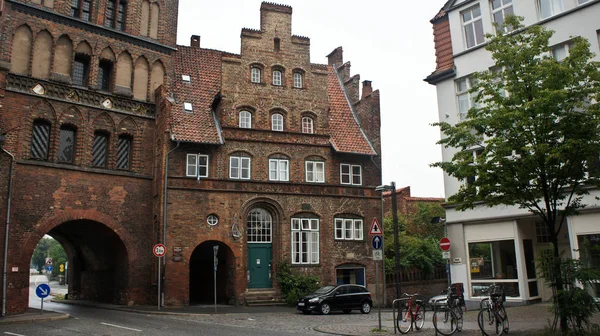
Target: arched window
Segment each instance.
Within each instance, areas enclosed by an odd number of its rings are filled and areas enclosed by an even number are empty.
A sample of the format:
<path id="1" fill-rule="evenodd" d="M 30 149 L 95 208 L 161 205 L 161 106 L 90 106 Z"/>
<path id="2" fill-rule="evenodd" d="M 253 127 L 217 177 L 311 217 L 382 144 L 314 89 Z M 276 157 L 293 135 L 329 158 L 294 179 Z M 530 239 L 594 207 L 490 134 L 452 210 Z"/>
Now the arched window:
<path id="1" fill-rule="evenodd" d="M 278 113 L 274 113 L 271 117 L 272 129 L 274 131 L 283 131 L 284 129 L 284 119 L 282 114 Z"/>
<path id="2" fill-rule="evenodd" d="M 117 169 L 126 170 L 131 170 L 131 162 L 132 142 L 132 138 L 127 135 L 120 135 L 118 139 L 117 155 L 116 166 Z"/>
<path id="3" fill-rule="evenodd" d="M 58 40 L 56 44 L 54 60 L 54 72 L 63 76 L 69 77 L 72 72 L 73 44 L 71 39 L 66 35 L 62 35 Z"/>
<path id="4" fill-rule="evenodd" d="M 150 94 L 150 101 L 154 102 L 155 98 L 155 93 L 156 89 L 164 83 L 165 70 L 163 65 L 161 61 L 157 61 L 153 63 L 151 71 Z"/>
<path id="5" fill-rule="evenodd" d="M 272 217 L 269 212 L 264 209 L 260 208 L 256 208 L 251 211 L 248 215 L 247 220 L 247 243 L 268 243 L 272 242 Z"/>
<path id="6" fill-rule="evenodd" d="M 143 2 L 142 0 L 141 12 L 140 31 L 140 35 L 143 36 L 148 36 L 149 31 L 150 17 L 150 5 L 149 1 L 145 0 Z"/>
<path id="7" fill-rule="evenodd" d="M 150 25 L 149 37 L 156 39 L 158 38 L 158 34 L 159 18 L 160 10 L 159 6 L 157 2 L 155 2 L 151 4 L 150 17 Z"/>
<path id="8" fill-rule="evenodd" d="M 71 16 L 74 17 L 78 18 L 85 21 L 90 21 L 91 17 L 92 0 L 72 0 L 71 3 Z"/>
<path id="9" fill-rule="evenodd" d="M 117 61 L 116 82 L 117 87 L 128 89 L 131 89 L 132 85 L 132 81 L 133 61 L 131 56 L 128 52 L 124 51 L 119 56 Z"/>
<path id="10" fill-rule="evenodd" d="M 281 70 L 277 69 L 276 69 L 272 71 L 273 76 L 273 80 L 272 84 L 276 86 L 282 86 L 283 84 L 283 74 Z"/>
<path id="11" fill-rule="evenodd" d="M 242 128 L 252 128 L 252 115 L 250 112 L 246 111 L 240 111 L 239 114 L 239 127 Z"/>
<path id="12" fill-rule="evenodd" d="M 251 82 L 254 83 L 261 83 L 262 77 L 262 69 L 257 66 L 252 66 L 251 69 Z"/>
<path id="13" fill-rule="evenodd" d="M 76 131 L 74 127 L 68 126 L 62 126 L 60 129 L 59 150 L 58 157 L 58 161 L 62 163 L 74 163 L 75 158 L 76 146 Z"/>
<path id="14" fill-rule="evenodd" d="M 106 168 L 108 161 L 108 152 L 109 136 L 106 132 L 98 131 L 94 133 L 93 147 L 92 150 L 92 166 L 97 167 Z"/>
<path id="15" fill-rule="evenodd" d="M 313 118 L 304 116 L 306 117 L 302 117 L 302 133 L 311 134 L 315 133 L 314 132 L 314 123 Z"/>
<path id="16" fill-rule="evenodd" d="M 35 38 L 34 45 L 32 64 L 32 76 L 35 77 L 45 79 L 49 78 L 50 76 L 51 61 L 53 48 L 53 39 L 49 32 L 44 30 L 39 32 Z"/>
<path id="17" fill-rule="evenodd" d="M 51 124 L 44 120 L 36 120 L 33 124 L 32 136 L 31 149 L 31 155 L 33 159 L 43 160 L 47 160 L 48 158 Z"/>
<path id="18" fill-rule="evenodd" d="M 117 29 L 123 31 L 125 27 L 125 19 L 126 15 L 127 3 L 125 0 L 109 0 L 106 7 L 105 15 L 105 19 L 104 26 Z"/>
<path id="19" fill-rule="evenodd" d="M 149 66 L 148 62 L 143 56 L 137 60 L 135 64 L 134 77 L 133 92 L 134 98 L 141 100 L 146 100 L 148 95 Z"/>
<path id="20" fill-rule="evenodd" d="M 303 88 L 303 75 L 301 72 L 297 71 L 296 70 L 293 74 L 293 84 L 294 88 Z"/>
<path id="21" fill-rule="evenodd" d="M 32 33 L 29 27 L 24 25 L 16 29 L 14 36 L 12 45 L 11 62 L 11 72 L 19 74 L 28 75 L 29 71 L 30 58 L 32 43 Z"/>

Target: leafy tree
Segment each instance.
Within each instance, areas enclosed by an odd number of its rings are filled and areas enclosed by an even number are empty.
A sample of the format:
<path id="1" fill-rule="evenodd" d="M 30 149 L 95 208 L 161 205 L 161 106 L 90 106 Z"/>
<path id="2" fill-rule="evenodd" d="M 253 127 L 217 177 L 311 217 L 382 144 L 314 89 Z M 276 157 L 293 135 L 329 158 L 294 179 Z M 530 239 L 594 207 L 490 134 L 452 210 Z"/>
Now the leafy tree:
<path id="1" fill-rule="evenodd" d="M 40 271 L 44 267 L 46 262 L 46 258 L 52 258 L 55 266 L 51 274 L 54 276 L 60 275 L 59 264 L 65 264 L 67 260 L 67 256 L 62 246 L 59 242 L 52 238 L 42 238 L 36 247 L 32 256 L 31 265 L 34 265 Z"/>
<path id="2" fill-rule="evenodd" d="M 52 276 L 55 277 L 61 274 L 59 265 L 63 264 L 64 265 L 67 261 L 67 256 L 61 244 L 57 240 L 52 239 L 51 245 L 48 252 L 50 256 L 53 260 L 54 267 L 52 272 Z"/>
<path id="3" fill-rule="evenodd" d="M 442 224 L 432 224 L 431 221 L 433 217 L 444 217 L 445 212 L 440 203 L 422 202 L 417 202 L 409 208 L 407 213 L 398 213 L 399 233 L 400 263 L 403 269 L 412 268 L 417 268 L 422 270 L 427 275 L 433 275 L 436 266 L 443 264 L 441 253 L 439 246 L 439 241 L 445 232 Z M 385 261 L 385 269 L 387 274 L 393 274 L 395 269 L 394 244 L 394 233 L 392 216 L 390 215 L 384 219 L 385 249 L 386 260 Z"/>
<path id="4" fill-rule="evenodd" d="M 39 242 L 34 251 L 32 257 L 30 264 L 35 267 L 39 272 L 45 265 L 46 258 L 48 257 L 48 250 L 53 239 L 49 238 L 42 238 Z"/>
<path id="5" fill-rule="evenodd" d="M 512 17 L 506 20 L 507 25 L 519 32 L 506 34 L 499 28 L 497 36 L 487 36 L 490 41 L 486 48 L 490 52 L 495 65 L 493 70 L 478 73 L 473 77 L 471 94 L 475 97 L 474 107 L 469 111 L 465 120 L 453 125 L 446 122 L 437 123 L 444 135 L 439 143 L 446 147 L 458 149 L 450 162 L 437 162 L 432 166 L 441 167 L 448 175 L 467 182 L 448 200 L 456 204 L 459 210 L 473 209 L 480 201 L 490 207 L 499 205 L 518 206 L 538 216 L 548 228 L 553 249 L 554 262 L 551 268 L 555 281 L 551 284 L 559 295 L 565 287 L 565 279 L 560 277 L 561 269 L 557 239 L 566 217 L 574 215 L 585 206 L 582 202 L 591 185 L 597 186 L 600 181 L 596 169 L 600 144 L 600 85 L 599 64 L 593 61 L 589 43 L 581 37 L 573 38 L 568 57 L 560 61 L 553 59 L 548 41 L 554 33 L 537 24 L 525 29 L 521 24 L 522 18 Z M 567 327 L 566 310 L 555 295 L 556 312 L 564 332 Z M 472 154 L 474 147 L 478 149 L 477 155 Z"/>

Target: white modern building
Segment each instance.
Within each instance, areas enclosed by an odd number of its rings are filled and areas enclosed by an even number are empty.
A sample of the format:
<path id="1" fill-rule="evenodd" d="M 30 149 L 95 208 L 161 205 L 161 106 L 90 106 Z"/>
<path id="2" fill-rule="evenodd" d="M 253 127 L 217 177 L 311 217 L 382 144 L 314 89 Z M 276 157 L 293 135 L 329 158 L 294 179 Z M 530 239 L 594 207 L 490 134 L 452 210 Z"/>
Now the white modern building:
<path id="1" fill-rule="evenodd" d="M 470 87 L 470 74 L 489 69 L 494 66 L 489 52 L 485 49 L 486 41 L 485 34 L 496 32 L 494 22 L 502 22 L 506 15 L 513 14 L 524 17 L 524 26 L 542 25 L 556 32 L 551 39 L 553 55 L 559 59 L 567 56 L 570 38 L 577 36 L 585 37 L 590 43 L 592 51 L 600 55 L 600 0 L 449 0 L 431 21 L 433 25 L 437 62 L 437 68 L 424 80 L 436 86 L 440 121 L 454 124 L 464 118 L 472 103 L 468 91 Z M 493 207 L 480 206 L 472 210 L 461 212 L 452 207 L 447 208 L 448 235 L 451 241 L 451 281 L 464 283 L 466 299 L 471 300 L 481 299 L 484 290 L 492 283 L 503 284 L 509 301 L 524 303 L 537 300 L 548 300 L 552 292 L 536 274 L 535 259 L 543 248 L 548 246 L 548 232 L 532 214 L 516 207 Z M 568 218 L 559 238 L 559 245 L 566 255 L 578 258 L 581 241 L 588 240 L 592 244 L 600 244 L 600 202 L 595 199 L 600 192 L 593 192 L 585 199 L 588 206 L 577 216 Z M 445 175 L 444 182 L 446 199 L 457 192 L 462 182 Z M 443 160 L 450 161 L 457 150 L 442 148 Z M 593 290 L 595 297 L 600 296 L 600 283 Z M 600 256 L 596 256 L 592 262 L 600 268 Z"/>

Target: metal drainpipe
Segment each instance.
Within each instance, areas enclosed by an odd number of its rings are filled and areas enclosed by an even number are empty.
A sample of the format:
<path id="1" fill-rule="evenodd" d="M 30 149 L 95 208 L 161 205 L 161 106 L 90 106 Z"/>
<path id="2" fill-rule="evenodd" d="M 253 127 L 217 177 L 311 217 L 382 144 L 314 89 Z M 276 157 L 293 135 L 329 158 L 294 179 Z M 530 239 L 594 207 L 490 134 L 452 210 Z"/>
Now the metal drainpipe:
<path id="1" fill-rule="evenodd" d="M 180 146 L 180 142 L 177 140 L 177 145 L 166 154 L 165 163 L 164 184 L 163 217 L 163 236 L 162 243 L 166 246 L 166 242 L 167 232 L 166 234 L 167 226 L 167 213 L 168 193 L 167 188 L 168 190 L 168 179 L 169 155 L 174 151 Z M 163 265 L 166 265 L 166 257 L 163 257 Z"/>
<path id="2" fill-rule="evenodd" d="M 15 160 L 14 155 L 7 151 L 6 149 L 2 148 L 3 152 L 7 153 L 11 158 L 11 164 L 9 182 L 8 189 L 7 212 L 6 224 L 5 233 L 4 252 L 3 261 L 3 286 L 2 313 L 2 317 L 6 316 L 7 290 L 7 271 L 8 249 L 10 222 L 11 205 L 14 164 Z"/>

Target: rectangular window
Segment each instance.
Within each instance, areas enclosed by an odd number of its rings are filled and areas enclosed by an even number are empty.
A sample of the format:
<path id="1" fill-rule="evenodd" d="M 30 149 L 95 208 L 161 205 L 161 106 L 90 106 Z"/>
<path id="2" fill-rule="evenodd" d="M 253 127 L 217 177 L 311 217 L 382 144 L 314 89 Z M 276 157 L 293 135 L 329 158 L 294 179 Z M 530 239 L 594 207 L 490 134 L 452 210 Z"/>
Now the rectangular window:
<path id="1" fill-rule="evenodd" d="M 252 83 L 261 83 L 261 69 L 257 67 L 252 67 L 251 70 L 251 79 Z"/>
<path id="2" fill-rule="evenodd" d="M 323 183 L 325 182 L 325 166 L 324 162 L 306 161 L 305 167 L 306 171 L 306 182 L 310 182 Z"/>
<path id="3" fill-rule="evenodd" d="M 289 160 L 281 159 L 269 159 L 269 180 L 274 181 L 289 181 Z"/>
<path id="4" fill-rule="evenodd" d="M 124 136 L 120 136 L 118 140 L 117 158 L 117 162 L 116 169 L 129 170 L 131 166 L 131 138 Z"/>
<path id="5" fill-rule="evenodd" d="M 552 49 L 552 54 L 553 58 L 560 62 L 569 56 L 569 51 L 572 46 L 572 42 L 566 42 L 553 46 Z"/>
<path id="6" fill-rule="evenodd" d="M 471 165 L 476 165 L 478 157 L 482 155 L 483 153 L 483 149 L 478 149 L 472 151 L 473 156 Z M 475 182 L 477 179 L 477 175 L 474 175 L 467 177 L 467 184 L 469 185 L 475 183 Z"/>
<path id="7" fill-rule="evenodd" d="M 252 128 L 252 116 L 250 112 L 246 111 L 241 111 L 239 114 L 239 127 L 242 128 Z"/>
<path id="8" fill-rule="evenodd" d="M 126 1 L 120 1 L 118 5 L 117 16 L 117 22 L 115 28 L 119 30 L 123 31 L 125 27 L 126 6 Z"/>
<path id="9" fill-rule="evenodd" d="M 547 225 L 544 221 L 537 221 L 535 222 L 536 228 L 536 232 L 537 242 L 538 244 L 543 243 L 549 243 L 550 241 L 550 232 Z"/>
<path id="10" fill-rule="evenodd" d="M 243 157 L 231 156 L 230 159 L 230 178 L 235 179 L 250 179 L 251 173 L 251 157 Z"/>
<path id="11" fill-rule="evenodd" d="M 31 152 L 32 158 L 40 160 L 47 160 L 48 158 L 49 147 L 50 137 L 50 125 L 44 122 L 38 122 L 40 121 L 34 123 L 33 127 L 32 138 Z"/>
<path id="12" fill-rule="evenodd" d="M 61 128 L 60 132 L 59 149 L 59 156 L 58 160 L 62 163 L 73 163 L 75 155 L 75 130 L 68 128 Z"/>
<path id="13" fill-rule="evenodd" d="M 540 18 L 543 19 L 553 16 L 560 13 L 564 10 L 563 4 L 563 0 L 538 0 L 539 9 L 540 13 Z"/>
<path id="14" fill-rule="evenodd" d="M 92 167 L 99 167 L 106 168 L 108 159 L 108 135 L 101 133 L 95 133 L 94 138 L 92 152 Z"/>
<path id="15" fill-rule="evenodd" d="M 208 177 L 208 167 L 209 159 L 208 155 L 196 154 L 187 154 L 186 167 L 186 177 Z"/>
<path id="16" fill-rule="evenodd" d="M 471 48 L 484 43 L 485 39 L 481 14 L 481 10 L 479 5 L 476 5 L 462 12 L 461 13 L 466 44 L 467 49 Z"/>
<path id="17" fill-rule="evenodd" d="M 98 77 L 98 84 L 100 89 L 104 91 L 110 91 L 110 89 L 112 78 L 112 64 L 110 61 L 102 60 L 99 62 Z"/>
<path id="18" fill-rule="evenodd" d="M 295 72 L 293 75 L 293 79 L 295 89 L 296 88 L 301 88 L 303 87 L 302 74 L 298 72 Z"/>
<path id="19" fill-rule="evenodd" d="M 340 167 L 341 180 L 341 184 L 362 185 L 361 166 L 357 165 L 341 164 Z"/>
<path id="20" fill-rule="evenodd" d="M 591 0 L 579 0 L 578 3 L 581 4 L 585 3 Z"/>
<path id="21" fill-rule="evenodd" d="M 280 86 L 282 85 L 282 72 L 278 70 L 274 70 L 276 71 L 273 71 L 273 85 Z"/>
<path id="22" fill-rule="evenodd" d="M 476 243 L 468 243 L 470 275 L 471 279 L 471 295 L 476 297 L 481 296 L 487 296 L 485 292 L 491 284 L 494 284 L 496 279 L 501 279 L 504 292 L 508 296 L 515 297 L 519 297 L 519 291 L 517 265 L 514 240 L 504 240 L 499 241 Z"/>
<path id="23" fill-rule="evenodd" d="M 312 118 L 308 117 L 303 117 L 302 120 L 302 133 L 308 134 L 312 134 L 314 133 L 313 120 Z"/>
<path id="24" fill-rule="evenodd" d="M 73 84 L 80 86 L 88 86 L 89 61 L 89 57 L 85 55 L 76 55 L 74 60 L 73 69 Z"/>
<path id="25" fill-rule="evenodd" d="M 319 264 L 319 219 L 313 218 L 292 218 L 292 264 Z"/>
<path id="26" fill-rule="evenodd" d="M 461 121 L 466 120 L 468 112 L 474 105 L 474 101 L 473 97 L 469 91 L 471 88 L 471 80 L 468 76 L 455 81 L 459 114 L 459 118 Z"/>
<path id="27" fill-rule="evenodd" d="M 80 0 L 82 3 L 81 12 L 81 16 L 80 18 L 85 21 L 90 21 L 91 15 L 90 17 L 91 9 L 91 1 L 93 0 Z"/>
<path id="28" fill-rule="evenodd" d="M 503 27 L 506 16 L 510 15 L 514 15 L 513 5 L 512 4 L 512 0 L 492 0 L 491 4 L 492 6 L 492 17 L 497 29 L 504 29 L 504 32 L 508 32 L 512 30 L 510 27 Z"/>
<path id="29" fill-rule="evenodd" d="M 353 219 L 335 218 L 335 240 L 363 240 L 363 219 Z"/>
<path id="30" fill-rule="evenodd" d="M 71 16 L 73 17 L 77 17 L 79 16 L 78 11 L 79 13 L 79 4 L 80 0 L 72 0 L 71 5 Z"/>
<path id="31" fill-rule="evenodd" d="M 105 17 L 105 21 L 104 23 L 105 27 L 113 28 L 114 27 L 115 19 L 115 5 L 114 0 L 109 0 L 107 3 Z"/>

